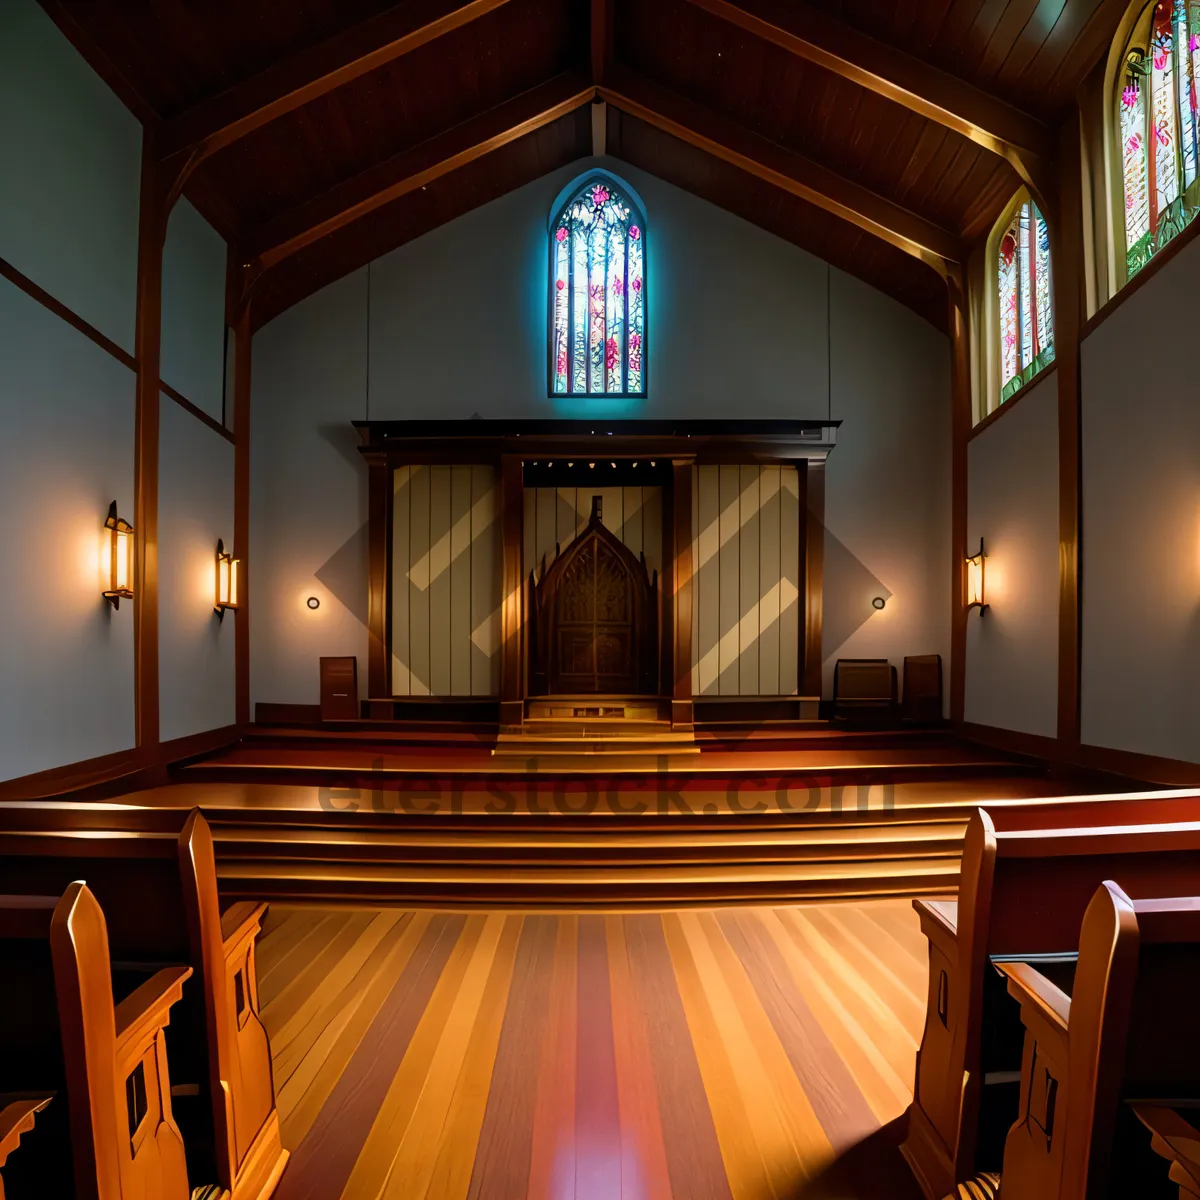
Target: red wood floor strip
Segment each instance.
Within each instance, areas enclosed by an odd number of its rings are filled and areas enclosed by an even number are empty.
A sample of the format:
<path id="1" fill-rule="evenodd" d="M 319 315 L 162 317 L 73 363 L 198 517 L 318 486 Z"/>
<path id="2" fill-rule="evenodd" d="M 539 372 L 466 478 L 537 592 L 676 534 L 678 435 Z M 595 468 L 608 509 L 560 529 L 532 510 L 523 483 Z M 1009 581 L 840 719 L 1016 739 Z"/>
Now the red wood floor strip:
<path id="1" fill-rule="evenodd" d="M 626 918 L 627 940 L 637 1002 L 645 1016 L 654 1071 L 659 1087 L 659 1107 L 673 1200 L 733 1200 L 692 1039 L 659 915 L 632 915 Z"/>
<path id="2" fill-rule="evenodd" d="M 435 987 L 467 920 L 460 914 L 435 915 L 381 1009 L 309 1131 L 294 1152 L 275 1193 L 275 1200 L 330 1200 L 341 1195 Z"/>
<path id="3" fill-rule="evenodd" d="M 859 1087 L 819 1022 L 792 981 L 790 971 L 777 946 L 764 928 L 758 912 L 739 913 L 727 911 L 720 913 L 717 919 L 724 935 L 738 957 L 788 1057 L 789 1062 L 834 1149 L 838 1152 L 870 1135 L 879 1125 Z"/>
<path id="4" fill-rule="evenodd" d="M 578 998 L 576 1104 L 576 1200 L 609 1200 L 622 1194 L 620 1121 L 607 941 L 603 916 L 583 916 L 579 921 Z"/>
<path id="5" fill-rule="evenodd" d="M 528 1191 L 533 1140 L 533 1128 L 541 1036 L 552 983 L 558 919 L 550 916 L 527 915 L 518 948 L 468 1194 L 468 1200 L 490 1200 L 494 1197 L 525 1197 Z"/>

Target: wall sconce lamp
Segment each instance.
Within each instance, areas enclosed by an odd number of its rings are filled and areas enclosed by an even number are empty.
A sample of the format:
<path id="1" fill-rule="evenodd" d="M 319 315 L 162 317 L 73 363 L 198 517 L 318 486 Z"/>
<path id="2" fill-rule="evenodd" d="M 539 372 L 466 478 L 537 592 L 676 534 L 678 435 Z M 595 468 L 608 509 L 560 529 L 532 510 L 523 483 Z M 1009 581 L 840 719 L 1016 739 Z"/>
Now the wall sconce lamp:
<path id="1" fill-rule="evenodd" d="M 966 607 L 968 611 L 972 608 L 979 608 L 981 615 L 989 607 L 985 600 L 985 559 L 984 544 L 981 536 L 979 550 L 976 555 L 967 557 L 965 561 L 966 569 Z"/>
<path id="2" fill-rule="evenodd" d="M 223 617 L 225 610 L 238 608 L 238 572 L 239 560 L 224 550 L 223 542 L 219 539 L 216 550 L 216 576 L 215 609 L 219 619 Z"/>
<path id="3" fill-rule="evenodd" d="M 132 598 L 134 569 L 133 556 L 133 527 L 118 515 L 115 499 L 110 505 L 105 527 L 109 530 L 110 558 L 108 573 L 109 586 L 102 594 L 118 610 L 120 598 Z"/>
<path id="4" fill-rule="evenodd" d="M 879 596 L 877 596 L 872 599 L 872 607 L 876 610 L 884 610 L 886 603 L 886 598 Z"/>

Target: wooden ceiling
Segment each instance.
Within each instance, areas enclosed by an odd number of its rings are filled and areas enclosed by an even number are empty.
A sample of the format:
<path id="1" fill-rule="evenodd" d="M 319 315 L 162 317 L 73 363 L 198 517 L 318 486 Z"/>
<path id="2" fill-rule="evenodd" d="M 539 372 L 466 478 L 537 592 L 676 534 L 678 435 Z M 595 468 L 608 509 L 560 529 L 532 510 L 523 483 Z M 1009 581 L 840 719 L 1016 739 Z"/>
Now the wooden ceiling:
<path id="1" fill-rule="evenodd" d="M 147 142 L 182 182 L 183 192 L 234 247 L 256 327 L 349 270 L 463 213 L 594 151 L 593 101 L 604 100 L 607 151 L 813 252 L 905 303 L 940 328 L 946 325 L 945 276 L 990 226 L 1017 187 L 1053 157 L 1054 135 L 1084 77 L 1106 51 L 1126 0 L 692 0 L 208 0 L 203 6 L 184 0 L 42 0 L 46 10 L 151 131 Z"/>

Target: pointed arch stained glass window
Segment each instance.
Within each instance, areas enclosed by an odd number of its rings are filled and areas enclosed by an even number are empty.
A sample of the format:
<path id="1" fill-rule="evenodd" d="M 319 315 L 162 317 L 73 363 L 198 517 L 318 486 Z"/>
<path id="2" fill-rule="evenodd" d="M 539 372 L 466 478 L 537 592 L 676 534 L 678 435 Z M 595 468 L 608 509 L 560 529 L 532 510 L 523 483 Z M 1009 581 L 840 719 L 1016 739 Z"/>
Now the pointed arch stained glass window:
<path id="1" fill-rule="evenodd" d="M 1035 203 L 1027 197 L 1017 204 L 1007 225 L 1000 234 L 997 250 L 998 305 L 1000 330 L 1000 400 L 1006 400 L 1054 359 L 1053 321 L 1051 304 L 1049 235 L 1045 220 Z"/>
<path id="2" fill-rule="evenodd" d="M 635 396 L 645 394 L 647 361 L 646 326 L 646 231 L 644 218 L 630 197 L 615 180 L 606 175 L 593 177 L 575 190 L 554 216 L 550 226 L 551 280 L 550 384 L 552 394 L 601 394 Z"/>
<path id="3" fill-rule="evenodd" d="M 1117 127 L 1124 200 L 1126 275 L 1129 279 L 1200 212 L 1200 106 L 1197 99 L 1200 80 L 1200 0 L 1151 0 L 1135 24 L 1124 52 L 1124 71 L 1117 77 Z"/>

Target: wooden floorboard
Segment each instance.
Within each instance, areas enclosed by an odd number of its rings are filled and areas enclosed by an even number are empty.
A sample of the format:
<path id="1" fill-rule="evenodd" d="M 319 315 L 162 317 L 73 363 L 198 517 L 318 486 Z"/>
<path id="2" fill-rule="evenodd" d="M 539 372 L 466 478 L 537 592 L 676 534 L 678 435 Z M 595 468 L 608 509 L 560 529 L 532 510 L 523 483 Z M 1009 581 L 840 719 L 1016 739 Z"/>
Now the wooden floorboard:
<path id="1" fill-rule="evenodd" d="M 258 950 L 262 1016 L 271 1036 L 284 1141 L 293 1156 L 277 1192 L 278 1200 L 583 1200 L 717 1198 L 759 1200 L 910 1200 L 918 1194 L 896 1150 L 898 1120 L 909 1102 L 925 992 L 924 944 L 908 901 L 642 913 L 409 912 L 272 906 Z"/>

